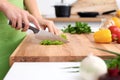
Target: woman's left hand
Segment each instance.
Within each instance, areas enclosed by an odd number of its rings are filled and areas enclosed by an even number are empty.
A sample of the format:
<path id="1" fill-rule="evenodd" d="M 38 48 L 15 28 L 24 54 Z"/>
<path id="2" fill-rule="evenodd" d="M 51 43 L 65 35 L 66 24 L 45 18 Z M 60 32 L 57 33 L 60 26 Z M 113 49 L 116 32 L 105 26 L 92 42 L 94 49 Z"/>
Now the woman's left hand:
<path id="1" fill-rule="evenodd" d="M 40 26 L 44 31 L 47 27 L 49 31 L 50 32 L 54 34 L 58 35 L 62 33 L 62 31 L 58 29 L 55 25 L 53 21 L 47 20 L 43 18 L 42 18 L 37 21 L 40 23 Z"/>

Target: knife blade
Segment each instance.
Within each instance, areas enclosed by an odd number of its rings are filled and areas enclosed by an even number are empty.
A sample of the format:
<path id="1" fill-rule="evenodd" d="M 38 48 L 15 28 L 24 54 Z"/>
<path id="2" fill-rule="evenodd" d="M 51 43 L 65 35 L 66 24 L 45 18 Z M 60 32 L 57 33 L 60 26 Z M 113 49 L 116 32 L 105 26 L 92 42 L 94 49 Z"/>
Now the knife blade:
<path id="1" fill-rule="evenodd" d="M 36 28 L 31 25 L 29 25 L 29 29 L 33 31 L 35 35 L 35 38 L 41 40 L 56 40 L 61 41 L 65 43 L 70 42 L 68 40 L 63 38 L 59 35 L 56 35 L 47 31 L 43 30 L 40 30 Z M 12 25 L 12 23 L 13 22 L 9 21 L 9 25 Z M 26 26 L 24 25 L 26 24 L 22 23 L 22 27 Z"/>
<path id="2" fill-rule="evenodd" d="M 44 30 L 40 30 L 36 35 L 35 33 L 35 37 L 38 39 L 45 40 L 56 40 L 61 41 L 65 43 L 69 42 L 67 41 L 69 40 L 65 39 L 58 35 L 54 35 L 53 33 L 48 32 Z"/>

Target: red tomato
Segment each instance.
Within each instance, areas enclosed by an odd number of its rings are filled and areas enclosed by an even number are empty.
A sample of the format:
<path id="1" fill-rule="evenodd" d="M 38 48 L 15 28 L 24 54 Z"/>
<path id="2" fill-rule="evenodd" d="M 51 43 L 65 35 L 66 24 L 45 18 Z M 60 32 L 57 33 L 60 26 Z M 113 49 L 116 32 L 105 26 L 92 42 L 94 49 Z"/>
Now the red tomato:
<path id="1" fill-rule="evenodd" d="M 118 41 L 116 42 L 120 44 L 120 28 L 119 28 L 116 26 L 110 26 L 109 29 L 111 31 L 112 35 L 112 40 L 114 41 Z"/>
<path id="2" fill-rule="evenodd" d="M 118 36 L 116 34 L 112 34 L 112 41 L 117 41 L 118 40 Z"/>
<path id="3" fill-rule="evenodd" d="M 109 29 L 110 30 L 112 34 L 119 34 L 120 32 L 120 28 L 119 28 L 116 26 L 110 26 Z"/>
<path id="4" fill-rule="evenodd" d="M 118 38 L 117 43 L 120 44 L 120 39 L 119 40 Z"/>
<path id="5" fill-rule="evenodd" d="M 120 33 L 118 34 L 117 35 L 117 43 L 119 43 L 120 45 Z"/>

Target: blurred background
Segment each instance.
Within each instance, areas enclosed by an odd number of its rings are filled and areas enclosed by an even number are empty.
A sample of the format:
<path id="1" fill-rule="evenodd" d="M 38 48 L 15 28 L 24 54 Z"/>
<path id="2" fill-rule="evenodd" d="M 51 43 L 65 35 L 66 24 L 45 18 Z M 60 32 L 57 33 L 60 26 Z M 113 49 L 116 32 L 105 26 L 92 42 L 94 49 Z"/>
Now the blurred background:
<path id="1" fill-rule="evenodd" d="M 44 15 L 55 15 L 55 11 L 54 6 L 55 5 L 61 2 L 61 0 L 37 0 L 39 8 L 43 16 Z M 64 0 L 64 3 L 73 4 L 78 0 Z M 116 3 L 119 9 L 120 9 L 120 0 L 116 0 Z M 89 0 L 89 1 L 90 1 L 91 0 Z M 110 1 L 111 1 L 112 0 L 110 0 Z"/>

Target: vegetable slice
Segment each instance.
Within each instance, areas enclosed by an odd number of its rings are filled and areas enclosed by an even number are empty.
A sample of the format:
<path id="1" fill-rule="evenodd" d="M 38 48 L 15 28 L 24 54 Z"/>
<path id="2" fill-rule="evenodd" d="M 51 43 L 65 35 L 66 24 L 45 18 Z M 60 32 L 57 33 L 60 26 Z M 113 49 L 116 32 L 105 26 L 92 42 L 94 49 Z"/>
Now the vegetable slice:
<path id="1" fill-rule="evenodd" d="M 62 45 L 64 43 L 62 41 L 54 40 L 56 41 L 48 40 L 43 40 L 39 43 L 42 45 Z"/>

